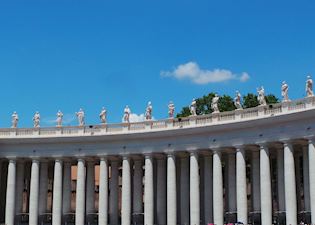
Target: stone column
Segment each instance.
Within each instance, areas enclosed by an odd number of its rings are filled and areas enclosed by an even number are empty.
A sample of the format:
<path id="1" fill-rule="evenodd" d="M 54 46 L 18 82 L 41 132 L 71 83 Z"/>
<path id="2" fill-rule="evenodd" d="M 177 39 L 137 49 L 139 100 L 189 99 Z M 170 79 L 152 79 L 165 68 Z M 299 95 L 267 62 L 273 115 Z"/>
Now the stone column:
<path id="1" fill-rule="evenodd" d="M 189 224 L 190 220 L 190 203 L 189 194 L 190 196 L 189 187 L 189 158 L 186 156 L 179 156 L 180 164 L 180 171 L 177 177 L 179 177 L 180 184 L 179 185 L 179 201 L 180 203 L 179 207 L 178 205 L 180 214 L 179 212 L 180 217 L 178 219 L 181 221 L 176 221 L 180 224 Z"/>
<path id="2" fill-rule="evenodd" d="M 277 179 L 278 197 L 278 205 L 279 211 L 285 211 L 285 202 L 284 185 L 284 164 L 283 155 L 284 157 L 283 149 L 277 149 Z"/>
<path id="3" fill-rule="evenodd" d="M 87 168 L 86 187 L 86 214 L 94 213 L 95 211 L 95 171 L 95 163 L 91 161 L 88 161 L 87 164 Z"/>
<path id="4" fill-rule="evenodd" d="M 156 222 L 158 224 L 166 224 L 166 162 L 165 158 L 159 158 L 157 161 L 157 193 L 156 202 L 157 200 L 156 209 L 157 213 L 155 214 L 157 215 Z"/>
<path id="5" fill-rule="evenodd" d="M 235 212 L 237 211 L 236 186 L 236 158 L 235 153 L 232 153 L 228 154 L 228 162 L 227 169 L 228 184 L 227 188 L 228 192 L 227 191 L 228 201 L 228 211 L 231 212 Z"/>
<path id="6" fill-rule="evenodd" d="M 147 225 L 154 225 L 154 195 L 153 180 L 154 176 L 153 171 L 153 160 L 151 155 L 146 155 L 145 158 L 145 179 L 144 198 L 144 224 Z"/>
<path id="7" fill-rule="evenodd" d="M 6 201 L 5 220 L 5 225 L 14 225 L 15 209 L 15 194 L 16 174 L 16 160 L 12 159 L 9 160 L 8 169 L 7 184 Z"/>
<path id="8" fill-rule="evenodd" d="M 251 168 L 251 182 L 252 184 L 251 193 L 252 207 L 252 211 L 257 212 L 261 210 L 260 191 L 260 152 L 256 151 L 252 151 Z"/>
<path id="9" fill-rule="evenodd" d="M 247 190 L 246 173 L 246 169 L 245 150 L 242 148 L 238 148 L 236 151 L 236 176 L 237 182 L 236 186 L 237 194 L 237 221 L 247 225 L 247 219 Z"/>
<path id="10" fill-rule="evenodd" d="M 272 204 L 271 185 L 271 178 L 270 167 L 269 150 L 267 146 L 261 144 L 260 149 L 260 179 L 261 199 L 261 223 L 264 224 L 272 224 Z"/>
<path id="11" fill-rule="evenodd" d="M 15 211 L 16 215 L 22 213 L 23 207 L 23 200 L 24 182 L 25 169 L 25 165 L 24 161 L 18 162 L 17 163 L 16 180 L 16 192 L 15 197 L 16 195 L 15 204 Z"/>
<path id="12" fill-rule="evenodd" d="M 31 173 L 30 191 L 29 208 L 29 225 L 38 225 L 38 212 L 39 192 L 39 162 L 36 158 L 32 160 Z"/>
<path id="13" fill-rule="evenodd" d="M 75 221 L 75 225 L 84 225 L 85 223 L 85 161 L 82 159 L 78 159 L 77 168 L 77 178 L 76 197 L 76 204 Z"/>
<path id="14" fill-rule="evenodd" d="M 221 152 L 217 150 L 216 149 L 213 153 L 213 210 L 214 224 L 218 225 L 222 225 L 224 224 L 223 207 L 223 180 L 222 169 Z"/>
<path id="15" fill-rule="evenodd" d="M 39 189 L 40 187 L 39 194 L 39 215 L 42 215 L 46 213 L 47 207 L 47 200 L 48 182 L 48 162 L 44 161 L 42 161 L 40 167 L 40 184 Z"/>
<path id="16" fill-rule="evenodd" d="M 293 146 L 289 143 L 284 143 L 284 171 L 285 191 L 285 195 L 286 217 L 286 224 L 288 225 L 293 224 L 297 224 L 297 206 L 296 193 L 295 174 L 294 153 Z"/>
<path id="17" fill-rule="evenodd" d="M 204 217 L 205 224 L 208 224 L 213 222 L 213 181 L 212 183 L 213 173 L 212 156 L 205 156 L 204 159 L 204 205 L 204 211 L 205 219 Z"/>
<path id="18" fill-rule="evenodd" d="M 310 191 L 309 174 L 309 165 L 308 148 L 309 147 L 305 146 L 303 148 L 303 180 L 304 198 L 304 209 L 305 211 L 309 211 L 311 210 L 310 203 Z"/>
<path id="19" fill-rule="evenodd" d="M 200 223 L 200 189 L 199 184 L 200 182 L 199 177 L 199 173 L 198 154 L 195 152 L 191 152 L 190 155 L 190 224 L 193 225 L 199 225 Z"/>
<path id="20" fill-rule="evenodd" d="M 177 223 L 177 207 L 176 186 L 176 170 L 175 159 L 175 155 L 171 153 L 167 155 L 167 225 L 176 225 Z"/>
<path id="21" fill-rule="evenodd" d="M 310 192 L 310 198 L 311 216 L 312 224 L 315 224 L 315 162 L 315 144 L 314 140 L 310 139 L 309 142 L 308 146 L 309 168 L 309 174 Z"/>
<path id="22" fill-rule="evenodd" d="M 106 159 L 101 157 L 100 162 L 99 182 L 99 216 L 98 225 L 107 225 L 108 223 L 108 163 Z"/>
<path id="23" fill-rule="evenodd" d="M 61 225 L 62 217 L 62 162 L 60 159 L 56 159 L 55 161 L 54 170 L 54 174 L 53 193 L 53 198 L 52 217 L 52 225 Z"/>
<path id="24" fill-rule="evenodd" d="M 131 185 L 130 166 L 130 160 L 128 156 L 124 156 L 123 158 L 122 173 L 122 200 L 121 219 L 121 225 L 130 225 L 131 221 Z"/>
<path id="25" fill-rule="evenodd" d="M 110 197 L 109 195 L 110 200 L 109 211 L 110 223 L 111 225 L 115 225 L 119 224 L 118 211 L 118 187 L 119 189 L 118 182 L 119 175 L 118 166 L 118 162 L 116 161 L 112 161 L 111 164 L 111 169 L 110 188 Z"/>
<path id="26" fill-rule="evenodd" d="M 62 203 L 63 215 L 67 214 L 71 212 L 71 204 L 72 186 L 71 167 L 72 166 L 71 162 L 64 162 L 63 181 L 63 194 Z"/>
<path id="27" fill-rule="evenodd" d="M 138 160 L 135 160 L 134 163 L 134 167 L 133 186 L 133 213 L 135 214 L 139 214 L 143 213 L 143 163 L 142 159 Z"/>

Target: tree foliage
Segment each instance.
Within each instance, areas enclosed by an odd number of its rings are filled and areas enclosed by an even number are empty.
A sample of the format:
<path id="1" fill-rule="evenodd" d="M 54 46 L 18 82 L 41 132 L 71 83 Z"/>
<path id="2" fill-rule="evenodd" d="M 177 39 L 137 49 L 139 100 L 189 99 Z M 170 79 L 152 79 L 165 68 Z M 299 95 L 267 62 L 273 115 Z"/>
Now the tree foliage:
<path id="1" fill-rule="evenodd" d="M 216 95 L 212 92 L 207 95 L 205 95 L 202 97 L 196 99 L 197 109 L 196 108 L 197 115 L 201 115 L 208 114 L 212 113 L 213 111 L 211 107 L 212 98 Z M 234 103 L 233 98 L 228 95 L 224 95 L 220 97 L 218 105 L 220 112 L 231 111 L 236 109 Z M 257 95 L 252 93 L 248 93 L 247 95 L 243 96 L 243 108 L 249 108 L 256 107 L 260 104 L 259 103 L 257 99 Z M 177 118 L 182 117 L 186 117 L 190 115 L 190 110 L 189 106 L 186 106 L 182 108 L 182 110 L 176 116 Z M 270 94 L 265 96 L 267 104 L 279 103 L 279 99 L 274 95 Z"/>

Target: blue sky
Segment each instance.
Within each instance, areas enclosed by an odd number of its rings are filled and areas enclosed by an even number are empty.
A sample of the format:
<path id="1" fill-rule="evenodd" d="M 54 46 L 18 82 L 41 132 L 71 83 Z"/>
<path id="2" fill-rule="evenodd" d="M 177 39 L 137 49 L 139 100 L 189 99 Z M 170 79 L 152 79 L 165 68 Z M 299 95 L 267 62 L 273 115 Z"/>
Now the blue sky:
<path id="1" fill-rule="evenodd" d="M 147 102 L 152 101 L 154 118 L 166 118 L 168 101 L 173 99 L 177 111 L 190 103 L 193 97 L 199 97 L 212 91 L 233 96 L 237 89 L 243 94 L 256 91 L 256 87 L 263 85 L 268 93 L 273 93 L 280 96 L 280 84 L 285 79 L 290 86 L 289 95 L 291 99 L 304 97 L 305 75 L 312 74 L 315 78 L 315 1 L 188 1 L 184 0 L 176 1 L 165 0 L 153 1 L 73 1 L 69 0 L 39 1 L 12 1 L 0 1 L 0 127 L 10 127 L 10 115 L 15 109 L 20 117 L 19 127 L 32 127 L 31 118 L 36 110 L 40 111 L 42 118 L 42 126 L 52 126 L 57 110 L 61 109 L 66 116 L 66 124 L 76 125 L 73 114 L 81 107 L 85 109 L 87 124 L 98 124 L 98 115 L 103 105 L 107 108 L 109 122 L 120 122 L 125 105 L 128 104 L 133 112 L 139 115 L 144 112 Z"/>

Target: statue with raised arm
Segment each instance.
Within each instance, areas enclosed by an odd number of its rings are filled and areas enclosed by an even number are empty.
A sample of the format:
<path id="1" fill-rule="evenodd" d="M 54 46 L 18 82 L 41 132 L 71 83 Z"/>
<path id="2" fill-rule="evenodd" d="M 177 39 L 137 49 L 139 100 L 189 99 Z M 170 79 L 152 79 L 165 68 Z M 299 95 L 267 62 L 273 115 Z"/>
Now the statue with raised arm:
<path id="1" fill-rule="evenodd" d="M 151 120 L 152 118 L 152 112 L 153 108 L 151 103 L 149 100 L 147 107 L 146 106 L 145 117 L 146 120 Z"/>
<path id="2" fill-rule="evenodd" d="M 58 109 L 56 122 L 58 124 L 55 126 L 60 127 L 62 126 L 63 114 L 60 109 L 59 111 Z"/>
<path id="3" fill-rule="evenodd" d="M 307 75 L 306 86 L 306 95 L 307 97 L 311 97 L 314 96 L 313 89 L 313 81 L 310 75 L 308 77 Z"/>
<path id="4" fill-rule="evenodd" d="M 171 100 L 168 105 L 168 112 L 169 118 L 174 118 L 175 106 L 173 102 Z"/>
<path id="5" fill-rule="evenodd" d="M 40 115 L 38 111 L 37 110 L 33 117 L 33 120 L 34 128 L 39 128 L 40 126 Z"/>
<path id="6" fill-rule="evenodd" d="M 18 112 L 14 111 L 11 117 L 12 119 L 12 124 L 11 128 L 17 128 L 19 118 L 17 113 Z"/>
<path id="7" fill-rule="evenodd" d="M 99 115 L 100 119 L 102 124 L 106 124 L 107 111 L 106 111 L 105 107 L 102 107 L 102 109 Z"/>
<path id="8" fill-rule="evenodd" d="M 262 105 L 263 106 L 267 104 L 266 102 L 265 95 L 265 91 L 263 86 L 259 87 L 261 88 L 257 88 L 257 90 L 258 94 L 257 99 L 259 103 L 259 105 Z"/>
<path id="9" fill-rule="evenodd" d="M 85 114 L 82 108 L 80 108 L 79 112 L 76 112 L 76 115 L 78 119 L 79 125 L 80 126 L 84 126 L 85 124 Z"/>
<path id="10" fill-rule="evenodd" d="M 242 109 L 241 99 L 241 95 L 239 91 L 236 91 L 236 95 L 234 99 L 234 104 L 237 110 L 238 109 Z"/>
<path id="11" fill-rule="evenodd" d="M 283 99 L 282 102 L 287 102 L 289 101 L 288 92 L 289 87 L 287 83 L 284 81 L 282 83 L 281 90 L 281 94 Z"/>
<path id="12" fill-rule="evenodd" d="M 190 108 L 191 117 L 192 116 L 196 116 L 197 115 L 196 110 L 197 108 L 197 104 L 195 99 L 193 99 L 191 104 L 189 108 Z"/>
<path id="13" fill-rule="evenodd" d="M 124 113 L 123 120 L 125 123 L 129 123 L 130 121 L 130 117 L 131 111 L 128 105 L 127 104 L 124 110 Z"/>
<path id="14" fill-rule="evenodd" d="M 217 113 L 221 112 L 219 110 L 218 104 L 220 96 L 219 98 L 218 94 L 215 94 L 215 95 L 212 99 L 211 107 L 213 111 L 213 113 Z"/>

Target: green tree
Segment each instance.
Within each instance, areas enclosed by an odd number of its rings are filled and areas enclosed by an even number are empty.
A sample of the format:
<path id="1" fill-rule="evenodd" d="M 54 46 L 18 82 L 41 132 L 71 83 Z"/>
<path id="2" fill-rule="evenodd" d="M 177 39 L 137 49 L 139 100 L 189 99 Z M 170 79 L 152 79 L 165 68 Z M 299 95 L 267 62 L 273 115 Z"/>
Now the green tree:
<path id="1" fill-rule="evenodd" d="M 257 99 L 257 95 L 250 93 L 249 93 L 243 97 L 243 107 L 245 108 L 249 108 L 256 107 L 260 104 L 259 103 Z"/>

